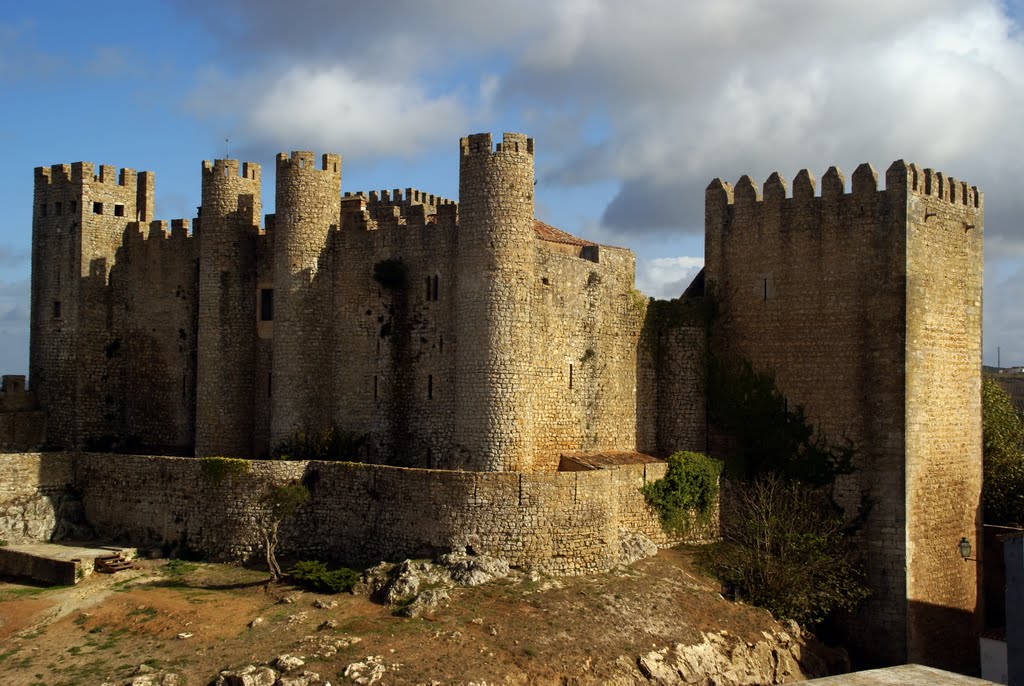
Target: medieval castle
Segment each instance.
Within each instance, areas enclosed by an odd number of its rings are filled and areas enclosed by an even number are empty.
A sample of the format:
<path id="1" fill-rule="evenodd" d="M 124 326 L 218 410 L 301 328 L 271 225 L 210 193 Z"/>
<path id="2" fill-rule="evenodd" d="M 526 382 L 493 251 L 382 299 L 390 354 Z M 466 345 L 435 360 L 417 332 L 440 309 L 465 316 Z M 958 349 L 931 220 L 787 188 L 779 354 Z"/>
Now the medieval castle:
<path id="1" fill-rule="evenodd" d="M 61 474 L 83 494 L 90 522 L 153 539 L 189 535 L 192 544 L 230 557 L 236 550 L 215 537 L 225 508 L 201 503 L 190 460 L 96 456 L 109 448 L 146 454 L 261 457 L 295 431 L 334 428 L 369 435 L 363 465 L 318 470 L 322 512 L 304 521 L 308 538 L 294 545 L 348 552 L 361 544 L 382 555 L 470 541 L 475 547 L 563 573 L 611 566 L 620 530 L 645 531 L 658 540 L 635 486 L 664 472 L 649 456 L 685 449 L 704 451 L 715 441 L 705 410 L 704 361 L 708 344 L 774 374 L 779 389 L 822 431 L 855 445 L 859 470 L 841 484 L 841 496 L 851 503 L 866 493 L 873 504 L 861 540 L 875 594 L 866 608 L 861 644 L 881 660 L 955 664 L 947 646 L 973 642 L 979 600 L 977 566 L 961 562 L 954 549 L 962 535 L 975 540 L 980 526 L 981 450 L 980 375 L 983 199 L 977 189 L 940 173 L 896 161 L 886 170 L 883 189 L 869 164 L 856 168 L 849 193 L 841 171 L 829 168 L 818 195 L 812 175 L 802 170 L 789 189 L 776 173 L 761 188 L 745 175 L 735 187 L 715 179 L 705 192 L 706 258 L 704 271 L 682 297 L 696 300 L 712 287 L 719 309 L 712 337 L 700 318 L 655 321 L 657 309 L 634 290 L 634 256 L 629 250 L 590 243 L 538 221 L 534 215 L 534 141 L 522 135 L 475 134 L 460 140 L 459 203 L 413 189 L 341 194 L 341 157 L 298 152 L 276 158 L 276 209 L 261 222 L 261 168 L 229 159 L 202 163 L 202 208 L 194 222 L 154 220 L 154 174 L 81 163 L 35 169 L 30 379 L 51 447 L 82 452 Z M 108 504 L 110 474 L 114 469 L 121 493 L 150 492 Z"/>

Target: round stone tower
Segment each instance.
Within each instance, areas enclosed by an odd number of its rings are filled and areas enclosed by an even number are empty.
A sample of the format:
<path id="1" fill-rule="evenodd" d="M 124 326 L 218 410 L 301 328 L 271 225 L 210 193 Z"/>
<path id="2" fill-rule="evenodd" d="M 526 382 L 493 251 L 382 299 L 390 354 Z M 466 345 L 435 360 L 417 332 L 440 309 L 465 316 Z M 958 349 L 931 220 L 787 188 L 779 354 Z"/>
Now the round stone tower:
<path id="1" fill-rule="evenodd" d="M 457 288 L 457 313 L 456 390 L 454 444 L 457 451 L 452 466 L 481 471 L 530 471 L 533 462 L 532 379 L 533 346 L 530 315 L 535 266 L 534 209 L 534 141 L 521 134 L 506 134 L 494 150 L 490 134 L 477 134 L 461 139 Z"/>
<path id="2" fill-rule="evenodd" d="M 324 154 L 318 169 L 312 152 L 279 153 L 276 162 L 276 207 L 274 231 L 274 327 L 272 352 L 271 444 L 272 448 L 291 432 L 300 427 L 323 428 L 331 422 L 332 399 L 328 373 L 323 373 L 331 334 L 329 310 L 332 293 L 327 272 L 319 273 L 321 255 L 326 247 L 330 230 L 337 228 L 340 218 L 341 158 L 335 154 Z"/>
<path id="3" fill-rule="evenodd" d="M 240 176 L 238 160 L 203 161 L 202 180 L 202 203 L 199 221 L 199 241 L 200 259 L 197 355 L 196 416 L 196 456 L 251 456 L 253 445 L 253 409 L 255 386 L 253 374 L 256 346 L 256 241 L 261 213 L 261 170 L 258 164 L 244 163 Z"/>

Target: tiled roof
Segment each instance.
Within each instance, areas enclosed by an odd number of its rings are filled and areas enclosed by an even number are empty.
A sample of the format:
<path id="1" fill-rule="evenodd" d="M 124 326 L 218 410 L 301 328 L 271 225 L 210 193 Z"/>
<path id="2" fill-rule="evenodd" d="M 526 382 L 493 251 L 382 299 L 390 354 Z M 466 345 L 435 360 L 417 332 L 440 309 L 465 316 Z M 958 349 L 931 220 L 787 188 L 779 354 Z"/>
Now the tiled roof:
<path id="1" fill-rule="evenodd" d="M 598 244 L 579 238 L 536 219 L 534 221 L 534 231 L 537 238 L 545 241 L 564 244 L 580 246 L 593 246 Z"/>

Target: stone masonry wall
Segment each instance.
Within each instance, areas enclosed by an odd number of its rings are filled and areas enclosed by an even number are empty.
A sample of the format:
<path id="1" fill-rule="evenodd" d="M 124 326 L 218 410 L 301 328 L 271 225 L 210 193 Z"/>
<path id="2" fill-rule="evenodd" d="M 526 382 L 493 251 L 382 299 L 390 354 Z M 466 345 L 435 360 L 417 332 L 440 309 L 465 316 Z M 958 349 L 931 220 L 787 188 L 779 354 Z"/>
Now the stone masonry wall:
<path id="1" fill-rule="evenodd" d="M 811 423 L 831 441 L 852 441 L 859 471 L 837 483 L 843 506 L 854 508 L 865 491 L 873 506 L 861 536 L 873 593 L 848 641 L 853 649 L 890 663 L 916 659 L 944 665 L 952 651 L 927 648 L 912 628 L 913 588 L 946 584 L 950 563 L 939 559 L 940 541 L 933 541 L 935 553 L 923 553 L 932 536 L 912 523 L 943 520 L 943 527 L 973 531 L 979 494 L 975 478 L 981 450 L 972 434 L 978 392 L 971 368 L 979 369 L 975 285 L 980 277 L 980 253 L 959 224 L 961 243 L 954 244 L 951 223 L 914 227 L 925 214 L 919 204 L 924 175 L 896 162 L 887 173 L 886 190 L 877 190 L 877 173 L 868 165 L 861 165 L 852 176 L 852 193 L 846 194 L 843 174 L 833 166 L 823 177 L 821 197 L 816 197 L 813 179 L 805 169 L 798 175 L 790 198 L 783 178 L 773 173 L 764 186 L 764 199 L 750 177 L 743 177 L 734 190 L 716 179 L 708 188 L 706 199 L 706 276 L 721 301 L 715 336 L 717 352 L 745 357 L 758 369 L 775 374 L 776 384 L 789 401 L 803 406 Z M 961 497 L 954 510 L 930 501 L 933 496 L 946 501 L 945 487 L 953 477 Z M 945 592 L 954 612 L 963 611 L 964 586 Z M 957 566 L 955 586 L 975 572 Z M 922 481 L 925 473 L 942 479 Z M 968 654 L 972 648 L 965 644 L 959 654 Z M 970 476 L 952 476 L 959 469 Z"/>
<path id="2" fill-rule="evenodd" d="M 476 553 L 498 555 L 514 565 L 533 567 L 559 575 L 605 570 L 618 563 L 619 529 L 643 533 L 662 546 L 676 541 L 665 534 L 639 490 L 645 481 L 662 477 L 665 464 L 636 465 L 608 470 L 524 474 L 439 471 L 347 463 L 256 461 L 249 473 L 215 480 L 201 459 L 88 453 L 31 453 L 0 455 L 0 508 L 8 531 L 17 529 L 21 504 L 49 490 L 72 488 L 80 495 L 86 519 L 100 538 L 122 540 L 137 545 L 188 549 L 220 560 L 244 560 L 260 550 L 254 526 L 258 495 L 263 484 L 301 481 L 311 489 L 312 499 L 282 530 L 282 554 L 333 559 L 359 564 L 429 555 L 470 546 Z M 43 512 L 35 529 L 45 539 L 52 513 Z M 696 533 L 694 539 L 715 534 L 713 529 Z"/>
<path id="3" fill-rule="evenodd" d="M 68 453 L 0 453 L 0 539 L 12 544 L 40 541 L 49 541 L 58 531 L 61 518 L 66 515 L 65 504 L 73 500 L 71 488 L 73 482 L 72 459 Z"/>
<path id="4" fill-rule="evenodd" d="M 907 187 L 907 337 L 911 347 L 907 360 L 907 388 L 908 590 L 909 604 L 908 661 L 924 662 L 961 672 L 977 665 L 977 633 L 981 630 L 978 573 L 981 563 L 959 563 L 950 547 L 966 535 L 976 550 L 983 550 L 979 502 L 982 480 L 981 373 L 982 230 L 984 202 L 977 189 L 937 172 L 912 167 L 898 170 L 904 177 L 899 182 Z M 963 646 L 962 650 L 949 651 L 949 646 Z"/>

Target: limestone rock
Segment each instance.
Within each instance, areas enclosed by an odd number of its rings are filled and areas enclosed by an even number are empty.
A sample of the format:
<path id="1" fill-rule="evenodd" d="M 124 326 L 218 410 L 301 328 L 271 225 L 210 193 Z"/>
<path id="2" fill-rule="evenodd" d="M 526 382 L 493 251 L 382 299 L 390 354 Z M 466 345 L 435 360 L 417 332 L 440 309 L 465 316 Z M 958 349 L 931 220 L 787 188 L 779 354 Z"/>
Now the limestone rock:
<path id="1" fill-rule="evenodd" d="M 376 683 L 382 679 L 386 671 L 386 669 L 380 656 L 369 656 L 362 661 L 351 663 L 344 668 L 343 675 L 344 677 L 361 686 L 365 686 Z"/>
<path id="2" fill-rule="evenodd" d="M 213 683 L 213 686 L 274 686 L 279 676 L 275 671 L 266 666 L 249 665 L 236 672 L 229 671 L 222 672 Z"/>
<path id="3" fill-rule="evenodd" d="M 305 664 L 304 660 L 300 657 L 287 654 L 282 654 L 273 661 L 274 666 L 279 670 L 286 673 L 294 671 L 301 667 Z"/>
<path id="4" fill-rule="evenodd" d="M 626 565 L 632 564 L 639 560 L 656 555 L 658 551 L 657 545 L 649 538 L 642 534 L 620 529 L 619 534 L 620 549 L 619 552 L 619 563 Z"/>
<path id="5" fill-rule="evenodd" d="M 401 608 L 396 614 L 399 616 L 413 618 L 421 616 L 425 612 L 435 608 L 441 603 L 450 600 L 448 592 L 442 588 L 435 588 L 426 590 L 416 595 L 411 603 Z"/>
<path id="6" fill-rule="evenodd" d="M 471 556 L 464 552 L 451 552 L 438 558 L 437 563 L 447 569 L 452 580 L 459 585 L 468 586 L 476 586 L 490 581 L 508 576 L 510 570 L 507 562 L 498 558 L 486 555 Z"/>

